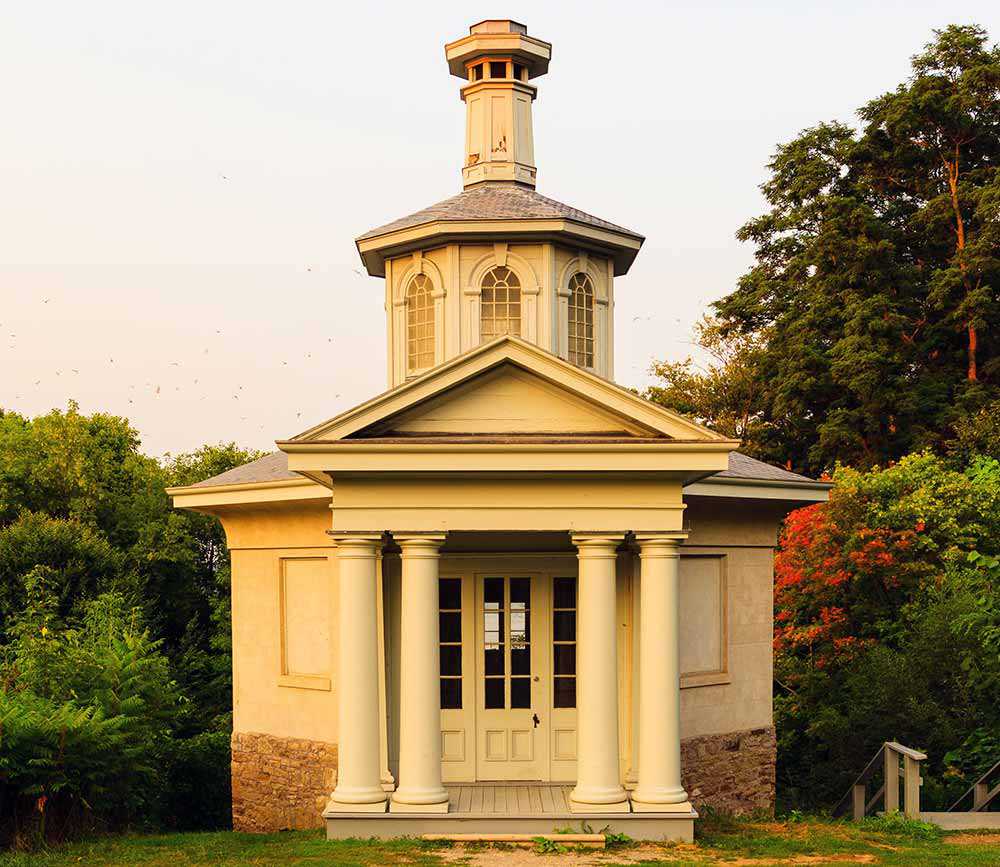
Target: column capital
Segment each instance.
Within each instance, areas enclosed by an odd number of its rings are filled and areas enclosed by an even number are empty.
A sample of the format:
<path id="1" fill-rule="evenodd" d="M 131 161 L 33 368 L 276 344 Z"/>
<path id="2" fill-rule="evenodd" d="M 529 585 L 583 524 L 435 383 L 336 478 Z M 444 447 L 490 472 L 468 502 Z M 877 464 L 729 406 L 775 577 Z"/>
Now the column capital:
<path id="1" fill-rule="evenodd" d="M 439 556 L 439 550 L 446 539 L 446 533 L 412 532 L 401 532 L 393 534 L 393 540 L 400 546 L 403 557 L 422 556 L 434 557 Z"/>
<path id="2" fill-rule="evenodd" d="M 635 538 L 640 550 L 640 559 L 660 557 L 679 557 L 679 548 L 687 537 L 687 532 L 672 532 L 670 533 L 648 533 L 637 534 Z"/>
<path id="3" fill-rule="evenodd" d="M 624 541 L 625 534 L 620 532 L 578 532 L 570 534 L 572 543 L 578 550 L 578 557 L 586 557 L 615 556 L 617 547 Z"/>
<path id="4" fill-rule="evenodd" d="M 338 535 L 333 531 L 329 531 L 336 545 L 335 555 L 339 560 L 350 557 L 363 558 L 374 558 L 379 554 L 382 542 L 382 534 L 352 534 Z"/>

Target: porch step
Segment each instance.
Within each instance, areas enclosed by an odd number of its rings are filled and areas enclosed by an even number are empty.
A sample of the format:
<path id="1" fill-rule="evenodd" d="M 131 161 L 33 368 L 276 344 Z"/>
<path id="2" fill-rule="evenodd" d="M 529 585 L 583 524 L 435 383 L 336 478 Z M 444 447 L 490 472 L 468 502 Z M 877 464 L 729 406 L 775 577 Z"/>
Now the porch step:
<path id="1" fill-rule="evenodd" d="M 506 843 L 522 845 L 533 845 L 540 840 L 552 841 L 558 843 L 578 846 L 583 848 L 604 849 L 606 845 L 605 834 L 539 834 L 497 833 L 427 833 L 421 835 L 421 839 L 429 841 L 468 842 L 487 842 Z"/>

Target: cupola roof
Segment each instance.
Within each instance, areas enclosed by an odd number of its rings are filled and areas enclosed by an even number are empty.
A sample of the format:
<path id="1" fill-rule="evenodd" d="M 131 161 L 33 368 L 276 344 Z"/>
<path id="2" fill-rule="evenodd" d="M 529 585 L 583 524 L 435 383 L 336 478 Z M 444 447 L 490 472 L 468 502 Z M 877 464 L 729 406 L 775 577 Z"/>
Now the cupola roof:
<path id="1" fill-rule="evenodd" d="M 615 274 L 626 273 L 645 238 L 641 234 L 540 194 L 530 188 L 506 182 L 496 182 L 476 185 L 456 195 L 363 234 L 355 240 L 369 273 L 375 276 L 384 276 L 384 258 L 454 238 L 458 235 L 470 236 L 469 241 L 488 233 L 491 238 L 558 236 L 563 240 L 614 252 Z M 496 223 L 510 223 L 506 227 Z"/>

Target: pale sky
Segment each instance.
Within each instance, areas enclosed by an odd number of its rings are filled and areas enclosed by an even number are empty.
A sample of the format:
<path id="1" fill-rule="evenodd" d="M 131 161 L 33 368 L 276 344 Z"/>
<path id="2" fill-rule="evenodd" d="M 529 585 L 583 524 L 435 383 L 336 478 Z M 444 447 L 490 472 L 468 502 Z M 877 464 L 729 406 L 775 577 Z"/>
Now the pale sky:
<path id="1" fill-rule="evenodd" d="M 979 23 L 1000 38 L 1000 4 L 989 2 L 688 3 L 472 2 L 140 2 L 8 0 L 0 29 L 0 405 L 33 416 L 76 399 L 85 412 L 101 410 L 130 417 L 150 454 L 176 453 L 221 440 L 264 449 L 385 389 L 383 282 L 364 274 L 352 239 L 367 230 L 459 192 L 464 116 L 459 80 L 448 75 L 441 47 L 484 17 L 512 17 L 554 46 L 549 75 L 539 79 L 534 123 L 539 192 L 641 232 L 648 239 L 629 275 L 616 281 L 616 380 L 627 386 L 643 386 L 651 360 L 689 355 L 691 327 L 713 300 L 729 292 L 752 259 L 752 250 L 734 239 L 736 228 L 763 208 L 758 187 L 775 146 L 821 120 L 853 121 L 856 107 L 904 80 L 910 56 L 947 23 Z"/>

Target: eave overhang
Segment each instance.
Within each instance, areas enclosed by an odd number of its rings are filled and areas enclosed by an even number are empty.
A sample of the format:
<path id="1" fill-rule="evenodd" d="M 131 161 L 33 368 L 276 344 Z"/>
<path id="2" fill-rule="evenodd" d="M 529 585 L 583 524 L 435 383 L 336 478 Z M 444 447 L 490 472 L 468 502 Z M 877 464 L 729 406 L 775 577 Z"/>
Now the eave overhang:
<path id="1" fill-rule="evenodd" d="M 210 486 L 199 485 L 170 487 L 165 492 L 171 497 L 173 507 L 213 513 L 215 508 L 220 506 L 233 507 L 259 506 L 267 504 L 322 500 L 330 499 L 330 489 L 314 477 L 303 477 L 272 481 Z"/>
<path id="2" fill-rule="evenodd" d="M 804 504 L 828 501 L 832 483 L 819 481 L 797 482 L 762 479 L 751 479 L 711 476 L 684 485 L 684 496 L 700 496 L 716 498 L 752 499 L 785 501 Z"/>
<path id="3" fill-rule="evenodd" d="M 321 442 L 278 442 L 279 447 L 288 454 L 289 469 L 298 472 L 327 473 L 334 478 L 344 475 L 423 474 L 495 475 L 546 474 L 626 474 L 659 475 L 685 483 L 728 468 L 728 453 L 738 444 L 730 439 L 711 442 L 679 442 L 667 440 L 656 443 L 478 443 L 382 442 L 359 439 Z"/>
<path id="4" fill-rule="evenodd" d="M 357 240 L 355 244 L 370 276 L 385 277 L 385 260 L 417 250 L 458 241 L 475 242 L 504 240 L 511 241 L 554 241 L 586 249 L 613 258 L 615 276 L 621 276 L 628 272 L 638 253 L 644 240 L 643 236 L 597 227 L 567 218 L 547 218 L 516 220 L 431 220 L 425 223 Z"/>

